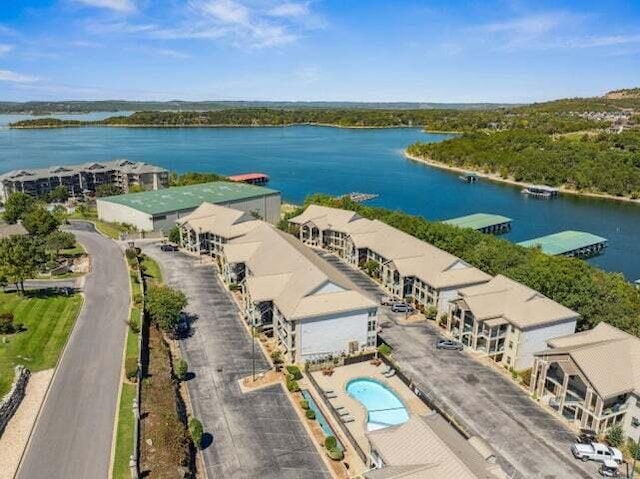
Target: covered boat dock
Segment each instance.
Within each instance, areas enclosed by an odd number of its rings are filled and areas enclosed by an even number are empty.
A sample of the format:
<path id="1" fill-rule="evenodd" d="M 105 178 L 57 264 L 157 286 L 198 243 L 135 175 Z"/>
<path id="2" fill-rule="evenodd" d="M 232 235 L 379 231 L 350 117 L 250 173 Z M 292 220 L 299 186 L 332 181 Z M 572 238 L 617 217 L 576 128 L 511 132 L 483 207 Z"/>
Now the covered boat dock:
<path id="1" fill-rule="evenodd" d="M 521 242 L 517 244 L 526 247 L 540 247 L 544 253 L 551 255 L 561 255 L 573 257 L 589 257 L 601 254 L 608 244 L 608 239 L 586 232 L 568 230 L 553 234 Z"/>
<path id="2" fill-rule="evenodd" d="M 494 234 L 501 234 L 509 232 L 511 229 L 512 219 L 504 216 L 484 213 L 477 213 L 457 218 L 453 218 L 448 220 L 442 221 L 442 223 L 464 228 L 474 229 L 483 233 Z"/>

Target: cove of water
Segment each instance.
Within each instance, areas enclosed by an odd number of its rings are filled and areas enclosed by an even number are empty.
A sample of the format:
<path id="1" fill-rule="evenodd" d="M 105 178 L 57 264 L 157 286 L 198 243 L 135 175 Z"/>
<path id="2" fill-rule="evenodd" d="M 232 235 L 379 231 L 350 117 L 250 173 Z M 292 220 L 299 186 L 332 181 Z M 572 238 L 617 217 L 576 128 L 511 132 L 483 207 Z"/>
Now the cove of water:
<path id="1" fill-rule="evenodd" d="M 302 126 L 280 128 L 158 129 L 94 128 L 46 130 L 12 130 L 0 127 L 0 172 L 21 168 L 39 167 L 123 158 L 152 163 L 177 171 L 210 171 L 225 174 L 259 171 L 270 175 L 269 187 L 280 190 L 287 201 L 300 202 L 310 193 L 319 192 L 337 195 L 355 191 L 380 194 L 378 198 L 367 204 L 401 210 L 433 220 L 445 219 L 478 212 L 500 214 L 513 218 L 513 230 L 506 238 L 519 241 L 568 229 L 587 231 L 609 239 L 609 247 L 603 255 L 589 260 L 593 264 L 610 271 L 623 272 L 630 281 L 640 278 L 640 205 L 606 200 L 562 196 L 556 200 L 535 200 L 522 195 L 519 188 L 483 180 L 474 185 L 463 184 L 455 174 L 410 161 L 403 157 L 402 150 L 415 141 L 442 141 L 450 137 L 442 134 L 427 134 L 418 129 L 348 129 Z M 72 118 L 102 118 L 114 114 L 68 115 Z M 18 120 L 16 115 L 0 115 L 0 125 Z"/>

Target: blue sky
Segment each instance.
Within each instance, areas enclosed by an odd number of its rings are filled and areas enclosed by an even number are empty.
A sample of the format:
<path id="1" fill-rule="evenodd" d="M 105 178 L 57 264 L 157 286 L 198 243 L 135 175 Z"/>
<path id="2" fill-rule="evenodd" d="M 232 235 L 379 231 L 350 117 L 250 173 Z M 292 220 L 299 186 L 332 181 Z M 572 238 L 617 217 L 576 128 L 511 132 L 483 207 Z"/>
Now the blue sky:
<path id="1" fill-rule="evenodd" d="M 640 85 L 640 1 L 592 1 L 444 0 L 433 1 L 399 0 L 0 0 L 0 100 L 125 99 L 156 100 L 314 100 L 476 102 L 525 102 L 563 97 L 599 95 L 610 89 Z"/>

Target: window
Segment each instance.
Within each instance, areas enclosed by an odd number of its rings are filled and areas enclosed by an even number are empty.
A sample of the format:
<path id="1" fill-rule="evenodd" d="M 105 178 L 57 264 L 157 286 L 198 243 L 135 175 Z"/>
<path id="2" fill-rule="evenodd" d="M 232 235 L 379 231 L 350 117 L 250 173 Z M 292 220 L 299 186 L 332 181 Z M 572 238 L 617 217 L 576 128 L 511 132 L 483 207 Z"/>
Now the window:
<path id="1" fill-rule="evenodd" d="M 634 428 L 638 428 L 636 427 L 640 426 L 640 419 L 639 419 L 636 417 L 632 417 L 631 424 Z"/>
<path id="2" fill-rule="evenodd" d="M 155 216 L 153 219 L 157 221 L 164 220 L 166 219 L 166 215 L 157 215 L 159 216 Z"/>
<path id="3" fill-rule="evenodd" d="M 508 349 L 513 349 L 513 342 L 511 341 L 509 341 L 508 345 Z"/>

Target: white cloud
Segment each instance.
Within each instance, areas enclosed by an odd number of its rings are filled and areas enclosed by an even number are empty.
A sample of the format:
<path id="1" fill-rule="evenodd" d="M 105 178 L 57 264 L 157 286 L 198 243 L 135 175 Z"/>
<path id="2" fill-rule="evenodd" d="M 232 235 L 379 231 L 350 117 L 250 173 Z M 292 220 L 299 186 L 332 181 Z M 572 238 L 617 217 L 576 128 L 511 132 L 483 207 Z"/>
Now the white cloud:
<path id="1" fill-rule="evenodd" d="M 177 50 L 169 49 L 153 49 L 152 52 L 158 55 L 171 58 L 180 59 L 186 59 L 191 58 L 191 55 Z"/>
<path id="2" fill-rule="evenodd" d="M 0 56 L 4 55 L 10 52 L 14 49 L 14 46 L 9 44 L 0 44 Z"/>
<path id="3" fill-rule="evenodd" d="M 76 0 L 78 2 L 88 6 L 107 9 L 118 12 L 127 13 L 136 10 L 135 3 L 131 0 Z"/>
<path id="4" fill-rule="evenodd" d="M 309 2 L 302 3 L 286 2 L 275 6 L 268 11 L 267 14 L 274 17 L 300 17 L 305 16 L 310 14 L 309 6 Z"/>
<path id="5" fill-rule="evenodd" d="M 492 33 L 500 33 L 500 32 L 531 36 L 546 33 L 564 24 L 568 18 L 567 13 L 551 12 L 541 13 L 528 15 L 499 22 L 491 23 L 480 26 L 481 31 Z"/>
<path id="6" fill-rule="evenodd" d="M 631 34 L 629 35 L 619 35 L 597 36 L 591 36 L 572 40 L 567 42 L 567 46 L 577 48 L 593 48 L 600 47 L 619 46 L 640 43 L 640 34 Z"/>
<path id="7" fill-rule="evenodd" d="M 32 83 L 38 81 L 38 78 L 34 76 L 22 74 L 13 71 L 7 70 L 0 70 L 0 82 L 21 83 Z"/>

